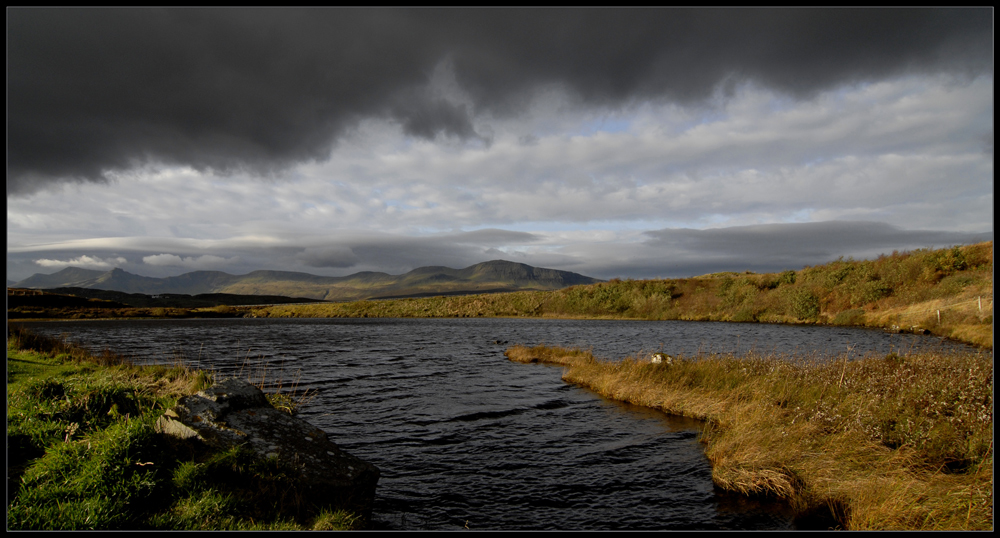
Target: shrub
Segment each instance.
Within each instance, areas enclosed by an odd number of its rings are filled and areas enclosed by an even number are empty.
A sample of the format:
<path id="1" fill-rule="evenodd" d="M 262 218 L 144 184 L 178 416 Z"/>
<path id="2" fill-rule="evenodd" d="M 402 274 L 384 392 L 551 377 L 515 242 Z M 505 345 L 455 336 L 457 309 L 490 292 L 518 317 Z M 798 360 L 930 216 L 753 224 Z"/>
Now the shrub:
<path id="1" fill-rule="evenodd" d="M 946 294 L 958 294 L 966 288 L 974 283 L 976 279 L 969 275 L 963 274 L 954 274 L 946 277 L 942 278 L 938 284 L 940 292 Z"/>
<path id="2" fill-rule="evenodd" d="M 754 302 L 761 292 L 754 282 L 746 278 L 734 279 L 726 276 L 721 282 L 717 293 L 722 300 L 724 307 L 738 307 L 747 305 Z"/>
<path id="3" fill-rule="evenodd" d="M 813 320 L 817 319 L 820 311 L 820 302 L 818 297 L 811 291 L 807 289 L 800 289 L 793 294 L 791 300 L 791 314 L 799 319 L 806 320 Z"/>
<path id="4" fill-rule="evenodd" d="M 830 264 L 830 268 L 826 275 L 826 279 L 825 283 L 828 288 L 833 288 L 841 283 L 852 273 L 855 268 L 853 264 L 843 262 L 842 260 L 839 260 Z"/>
<path id="5" fill-rule="evenodd" d="M 853 288 L 850 300 L 851 306 L 856 306 L 873 303 L 883 298 L 890 296 L 892 292 L 892 287 L 885 283 L 879 280 L 874 280 L 860 283 Z"/>
<path id="6" fill-rule="evenodd" d="M 732 317 L 732 321 L 737 322 L 754 322 L 758 320 L 759 313 L 753 308 L 744 308 L 737 311 Z"/>
<path id="7" fill-rule="evenodd" d="M 777 276 L 768 274 L 760 275 L 753 278 L 752 282 L 757 288 L 759 290 L 763 291 L 775 289 L 779 286 L 779 281 Z"/>
<path id="8" fill-rule="evenodd" d="M 796 272 L 791 270 L 783 272 L 779 274 L 776 281 L 777 285 L 794 284 L 796 281 Z"/>
<path id="9" fill-rule="evenodd" d="M 950 249 L 945 249 L 931 252 L 926 258 L 923 274 L 924 279 L 930 282 L 936 282 L 945 277 L 968 268 L 968 264 L 963 249 L 957 246 Z"/>

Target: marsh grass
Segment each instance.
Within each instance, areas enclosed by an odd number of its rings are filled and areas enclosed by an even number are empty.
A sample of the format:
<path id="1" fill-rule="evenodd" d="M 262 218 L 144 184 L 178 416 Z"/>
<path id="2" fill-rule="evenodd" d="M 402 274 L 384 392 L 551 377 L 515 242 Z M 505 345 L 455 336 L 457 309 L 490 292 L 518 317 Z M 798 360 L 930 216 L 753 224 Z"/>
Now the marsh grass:
<path id="1" fill-rule="evenodd" d="M 554 291 L 527 291 L 328 303 L 257 306 L 221 306 L 205 308 L 126 308 L 122 309 L 18 307 L 8 310 L 9 317 L 37 318 L 206 317 L 446 318 L 469 317 L 535 317 L 753 322 L 879 327 L 904 332 L 928 332 L 992 349 L 993 336 L 993 241 L 978 244 L 884 254 L 873 260 L 840 259 L 818 266 L 766 274 L 726 272 L 679 279 L 621 280 L 574 286 Z M 256 284 L 245 293 L 266 291 Z"/>
<path id="2" fill-rule="evenodd" d="M 823 362 L 809 358 L 780 357 L 755 354 L 740 358 L 727 355 L 675 360 L 671 365 L 653 364 L 643 355 L 612 362 L 597 360 L 586 351 L 557 348 L 513 346 L 505 354 L 517 362 L 546 362 L 567 366 L 562 378 L 611 398 L 707 421 L 702 438 L 713 467 L 713 479 L 720 487 L 750 495 L 766 495 L 785 499 L 801 512 L 829 505 L 845 529 L 992 529 L 993 412 L 993 359 L 982 355 L 894 354 Z"/>
<path id="3" fill-rule="evenodd" d="M 185 529 L 278 530 L 359 528 L 364 522 L 350 514 L 325 510 L 315 513 L 312 500 L 300 498 L 294 485 L 298 475 L 242 449 L 194 455 L 176 451 L 154 433 L 153 424 L 179 397 L 205 388 L 213 382 L 209 373 L 180 366 L 133 366 L 127 359 L 107 351 L 94 355 L 67 342 L 40 336 L 8 326 L 7 390 L 8 529 Z"/>
<path id="4" fill-rule="evenodd" d="M 276 367 L 265 357 L 261 354 L 255 359 L 250 358 L 250 349 L 248 349 L 235 376 L 244 380 L 260 389 L 265 395 L 272 406 L 293 416 L 297 414 L 299 409 L 309 404 L 316 394 L 308 389 L 302 390 L 300 386 L 302 373 L 300 368 L 289 381 L 284 378 L 286 370 L 282 362 Z M 277 367 L 278 374 L 273 373 Z"/>
<path id="5" fill-rule="evenodd" d="M 523 363 L 538 363 L 568 366 L 597 360 L 590 351 L 576 348 L 563 348 L 540 345 L 529 348 L 522 346 L 514 346 L 505 350 L 505 356 L 511 361 Z"/>
<path id="6" fill-rule="evenodd" d="M 925 331 L 992 348 L 993 284 L 993 242 L 934 250 L 924 249 L 881 256 L 874 260 L 839 259 L 828 264 L 772 274 L 720 273 L 685 279 L 619 280 L 570 287 L 554 291 L 525 291 L 505 293 L 262 307 L 242 307 L 238 310 L 251 317 L 376 317 L 380 318 L 489 317 L 537 317 L 758 322 L 863 326 Z"/>

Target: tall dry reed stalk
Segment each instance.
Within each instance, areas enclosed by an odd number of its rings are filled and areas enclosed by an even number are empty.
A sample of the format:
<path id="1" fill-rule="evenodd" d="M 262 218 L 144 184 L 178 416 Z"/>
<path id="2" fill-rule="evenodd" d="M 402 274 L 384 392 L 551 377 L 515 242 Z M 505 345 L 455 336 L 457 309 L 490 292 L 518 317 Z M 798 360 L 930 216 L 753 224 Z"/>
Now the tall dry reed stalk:
<path id="1" fill-rule="evenodd" d="M 285 370 L 283 362 L 277 366 L 278 374 L 276 378 L 273 372 L 273 367 L 264 355 L 259 355 L 255 361 L 250 358 L 252 348 L 248 348 L 235 377 L 242 379 L 255 386 L 265 393 L 270 403 L 276 408 L 293 415 L 297 413 L 300 408 L 309 404 L 316 395 L 310 388 L 300 392 L 302 370 L 298 369 L 294 376 L 288 381 L 289 385 L 286 389 Z"/>
<path id="2" fill-rule="evenodd" d="M 802 512 L 818 506 L 832 506 L 844 529 L 988 529 L 992 527 L 993 357 L 980 354 L 949 355 L 925 354 L 873 356 L 824 362 L 808 357 L 781 357 L 752 354 L 742 357 L 719 355 L 690 359 L 675 359 L 672 364 L 653 364 L 644 356 L 602 362 L 580 349 L 514 346 L 505 353 L 513 361 L 565 365 L 563 379 L 589 388 L 607 397 L 707 421 L 701 437 L 713 466 L 713 480 L 722 488 L 752 495 L 766 495 L 785 499 Z"/>

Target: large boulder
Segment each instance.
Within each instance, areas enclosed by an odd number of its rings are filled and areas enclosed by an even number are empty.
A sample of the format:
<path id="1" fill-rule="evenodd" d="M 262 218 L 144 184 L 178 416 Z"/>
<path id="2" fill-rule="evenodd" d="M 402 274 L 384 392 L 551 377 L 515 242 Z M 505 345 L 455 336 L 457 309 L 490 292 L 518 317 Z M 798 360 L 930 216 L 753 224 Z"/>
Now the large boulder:
<path id="1" fill-rule="evenodd" d="M 380 474 L 378 468 L 342 450 L 321 430 L 305 421 L 273 408 L 259 389 L 244 381 L 232 378 L 220 382 L 197 394 L 183 397 L 156 422 L 156 431 L 187 443 L 223 450 L 238 446 L 248 447 L 262 458 L 275 458 L 286 467 L 296 469 L 301 474 L 300 494 L 316 505 L 350 509 L 370 520 L 376 485 Z"/>

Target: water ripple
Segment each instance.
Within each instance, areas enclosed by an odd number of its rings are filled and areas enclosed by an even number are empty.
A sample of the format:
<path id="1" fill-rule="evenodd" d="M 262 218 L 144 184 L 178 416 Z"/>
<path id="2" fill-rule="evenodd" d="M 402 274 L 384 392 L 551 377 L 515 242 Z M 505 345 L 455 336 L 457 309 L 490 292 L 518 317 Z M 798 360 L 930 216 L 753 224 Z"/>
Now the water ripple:
<path id="1" fill-rule="evenodd" d="M 659 350 L 674 355 L 693 356 L 699 353 L 765 351 L 806 354 L 822 360 L 840 357 L 850 348 L 855 356 L 925 347 L 940 349 L 965 348 L 939 339 L 856 329 L 713 323 L 497 319 L 429 320 L 191 320 L 24 323 L 35 331 L 54 336 L 64 335 L 95 350 L 111 348 L 139 362 L 187 363 L 228 375 L 250 375 L 263 369 L 269 380 L 311 395 L 300 416 L 324 429 L 344 449 L 377 465 L 382 471 L 374 511 L 379 528 L 421 530 L 473 529 L 540 530 L 788 529 L 792 523 L 786 508 L 716 491 L 711 480 L 711 468 L 698 441 L 699 422 L 603 399 L 589 391 L 560 381 L 559 367 L 514 364 L 504 359 L 502 342 L 588 347 L 599 357 L 613 358 Z"/>

